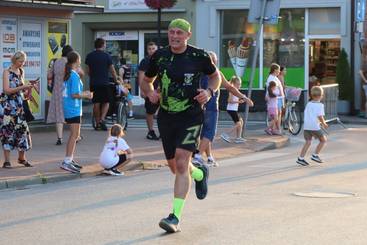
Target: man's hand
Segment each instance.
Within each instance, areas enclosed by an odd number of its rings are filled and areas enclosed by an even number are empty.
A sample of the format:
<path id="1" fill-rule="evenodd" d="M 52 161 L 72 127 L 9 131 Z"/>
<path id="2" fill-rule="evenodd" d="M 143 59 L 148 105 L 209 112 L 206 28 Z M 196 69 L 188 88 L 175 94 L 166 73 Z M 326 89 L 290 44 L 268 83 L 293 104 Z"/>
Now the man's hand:
<path id="1" fill-rule="evenodd" d="M 150 92 L 146 95 L 148 99 L 149 99 L 151 103 L 155 104 L 159 103 L 159 98 L 160 98 L 159 94 L 155 91 L 152 91 Z"/>
<path id="2" fill-rule="evenodd" d="M 208 102 L 211 96 L 209 91 L 207 90 L 202 89 L 198 89 L 199 94 L 193 98 L 198 101 L 199 104 L 203 105 Z"/>

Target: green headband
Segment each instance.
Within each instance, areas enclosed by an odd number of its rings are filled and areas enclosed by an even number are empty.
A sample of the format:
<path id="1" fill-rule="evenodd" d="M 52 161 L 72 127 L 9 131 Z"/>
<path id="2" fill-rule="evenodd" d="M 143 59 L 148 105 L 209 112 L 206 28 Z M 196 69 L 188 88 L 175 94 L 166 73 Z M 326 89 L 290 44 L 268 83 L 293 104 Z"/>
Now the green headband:
<path id="1" fill-rule="evenodd" d="M 172 28 L 178 28 L 184 31 L 189 32 L 191 31 L 191 24 L 187 21 L 184 19 L 175 19 L 171 21 L 169 25 L 169 29 Z"/>

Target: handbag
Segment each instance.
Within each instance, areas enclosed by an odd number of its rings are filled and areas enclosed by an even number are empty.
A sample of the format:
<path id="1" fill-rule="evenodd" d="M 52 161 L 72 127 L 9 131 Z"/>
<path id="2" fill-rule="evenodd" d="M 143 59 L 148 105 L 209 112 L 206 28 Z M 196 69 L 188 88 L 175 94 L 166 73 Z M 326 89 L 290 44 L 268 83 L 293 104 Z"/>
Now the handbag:
<path id="1" fill-rule="evenodd" d="M 23 100 L 23 107 L 24 115 L 26 122 L 34 121 L 35 119 L 30 109 L 29 105 L 29 101 L 27 100 Z"/>

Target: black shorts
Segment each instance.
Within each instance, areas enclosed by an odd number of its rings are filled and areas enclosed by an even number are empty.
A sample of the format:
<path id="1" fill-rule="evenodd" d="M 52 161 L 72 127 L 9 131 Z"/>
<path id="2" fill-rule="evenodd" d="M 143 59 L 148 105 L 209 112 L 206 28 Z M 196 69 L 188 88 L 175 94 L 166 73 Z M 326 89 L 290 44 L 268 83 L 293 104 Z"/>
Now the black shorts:
<path id="1" fill-rule="evenodd" d="M 65 122 L 68 124 L 80 124 L 81 122 L 81 116 L 76 116 L 78 117 L 66 118 L 65 117 Z"/>
<path id="2" fill-rule="evenodd" d="M 203 122 L 204 116 L 202 111 L 193 113 L 188 112 L 184 112 L 175 114 L 170 114 L 161 109 L 160 108 L 158 115 L 158 127 L 166 159 L 169 160 L 175 158 L 175 153 L 177 148 L 184 149 L 193 152 L 196 150 Z"/>
<path id="3" fill-rule="evenodd" d="M 94 87 L 90 90 L 94 93 L 93 95 L 92 102 L 95 103 L 110 103 L 112 100 L 113 93 L 111 87 L 108 85 L 103 85 L 101 86 L 92 86 Z"/>
<path id="4" fill-rule="evenodd" d="M 145 98 L 145 104 L 146 114 L 148 114 L 152 115 L 156 113 L 159 107 L 159 103 L 155 104 L 154 104 L 151 102 L 150 101 L 148 98 Z"/>
<path id="5" fill-rule="evenodd" d="M 240 118 L 238 112 L 236 111 L 227 110 L 228 113 L 231 117 L 234 123 L 236 123 L 240 121 Z"/>

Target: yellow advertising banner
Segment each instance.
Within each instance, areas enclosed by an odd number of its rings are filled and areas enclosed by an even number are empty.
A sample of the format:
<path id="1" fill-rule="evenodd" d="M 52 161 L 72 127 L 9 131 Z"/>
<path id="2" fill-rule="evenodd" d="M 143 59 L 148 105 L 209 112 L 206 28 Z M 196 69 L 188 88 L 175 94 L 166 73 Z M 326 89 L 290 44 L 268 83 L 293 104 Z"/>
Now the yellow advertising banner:
<path id="1" fill-rule="evenodd" d="M 68 22 L 56 21 L 52 21 L 48 22 L 47 47 L 48 59 L 48 68 L 50 68 L 56 59 L 61 57 L 63 47 L 64 47 L 69 44 L 70 41 L 69 36 L 68 29 L 69 31 L 69 24 Z M 47 82 L 47 97 L 50 97 L 52 92 L 53 83 L 52 79 Z"/>

